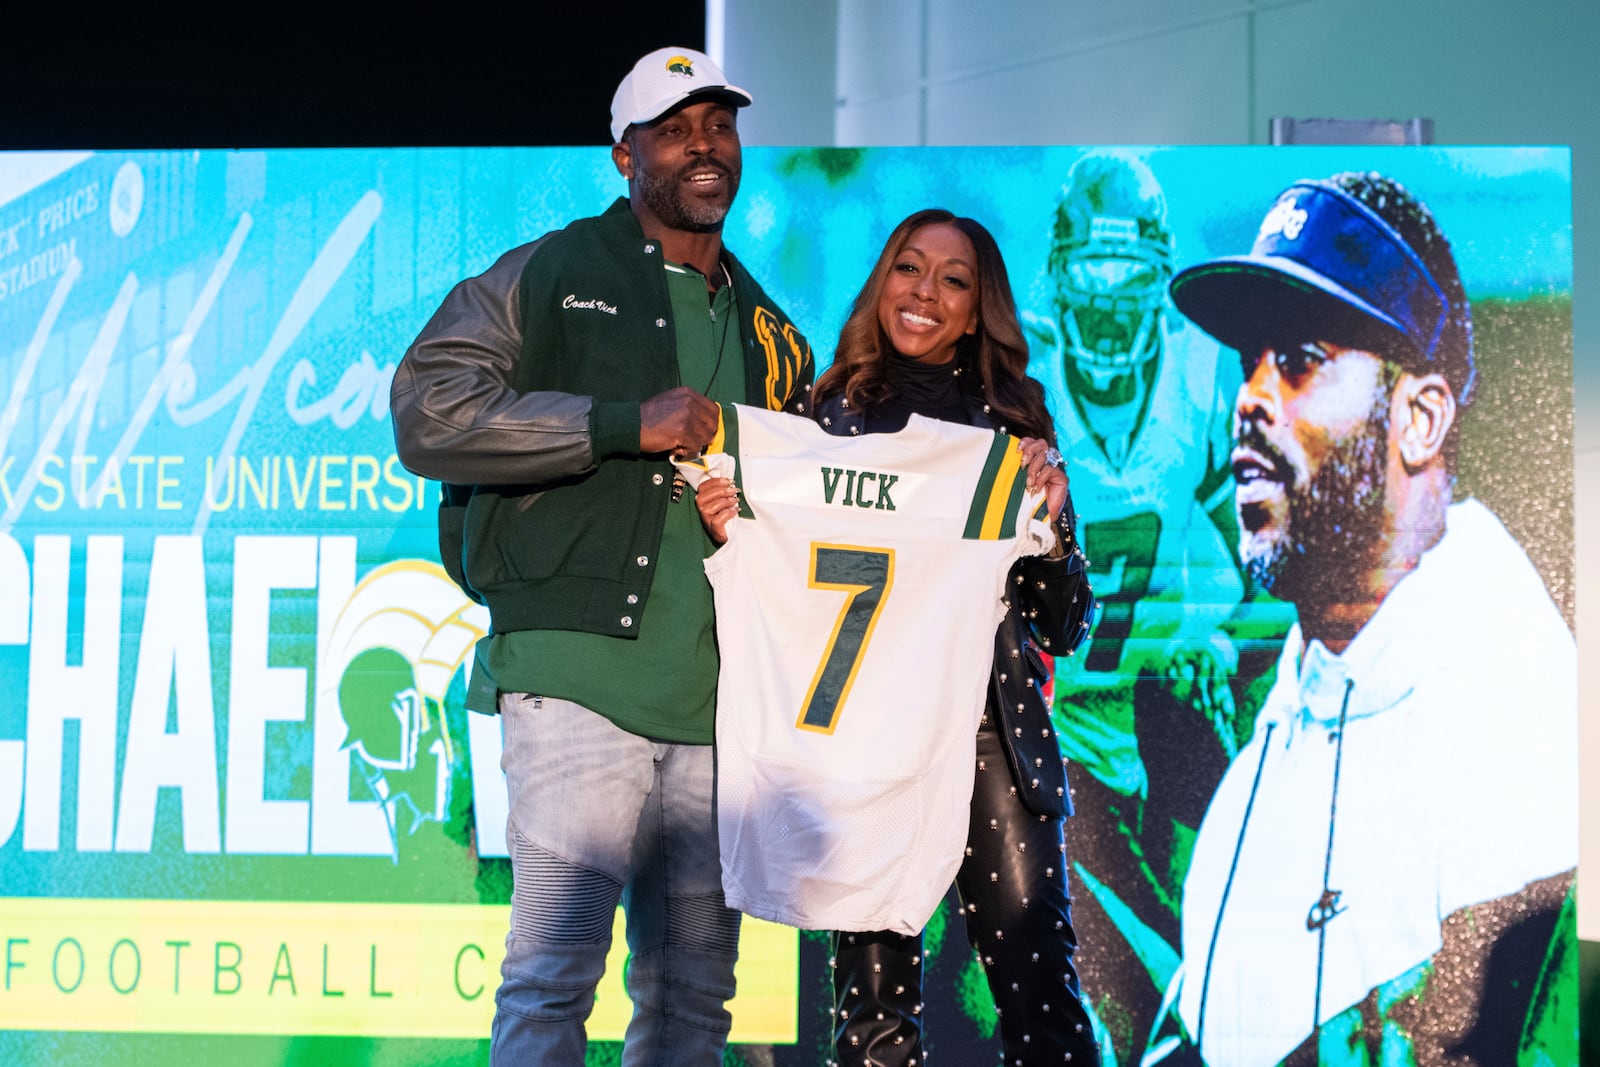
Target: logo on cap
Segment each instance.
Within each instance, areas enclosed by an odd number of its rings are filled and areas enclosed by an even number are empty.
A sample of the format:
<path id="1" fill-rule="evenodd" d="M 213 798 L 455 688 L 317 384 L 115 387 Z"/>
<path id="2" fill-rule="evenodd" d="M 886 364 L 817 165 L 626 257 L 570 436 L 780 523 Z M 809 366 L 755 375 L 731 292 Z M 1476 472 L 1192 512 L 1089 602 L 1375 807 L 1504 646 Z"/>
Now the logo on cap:
<path id="1" fill-rule="evenodd" d="M 1280 233 L 1287 240 L 1293 241 L 1298 238 L 1308 218 L 1308 211 L 1297 207 L 1297 197 L 1292 193 L 1281 198 L 1265 216 L 1258 232 L 1257 241 Z"/>
<path id="2" fill-rule="evenodd" d="M 688 58 L 681 55 L 674 55 L 667 60 L 665 67 L 668 73 L 685 77 L 694 77 L 693 62 Z"/>

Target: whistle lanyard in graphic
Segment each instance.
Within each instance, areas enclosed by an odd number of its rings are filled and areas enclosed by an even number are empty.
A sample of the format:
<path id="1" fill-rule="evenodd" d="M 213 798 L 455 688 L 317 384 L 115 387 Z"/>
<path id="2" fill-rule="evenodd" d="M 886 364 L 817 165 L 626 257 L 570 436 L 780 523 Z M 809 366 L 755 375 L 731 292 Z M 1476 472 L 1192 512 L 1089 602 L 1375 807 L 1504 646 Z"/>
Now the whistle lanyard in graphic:
<path id="1" fill-rule="evenodd" d="M 1331 791 L 1328 840 L 1325 856 L 1322 891 L 1307 913 L 1306 928 L 1318 934 L 1317 978 L 1312 1030 L 1320 1025 L 1322 985 L 1325 957 L 1327 924 L 1347 909 L 1342 903 L 1342 891 L 1331 887 L 1331 864 L 1335 834 L 1338 790 L 1348 709 L 1354 683 L 1347 680 L 1335 738 L 1335 764 Z M 1237 871 L 1247 829 L 1261 781 L 1276 724 L 1268 722 L 1259 761 L 1241 822 L 1238 839 L 1219 903 L 1206 958 L 1195 1037 L 1197 1047 L 1203 1040 L 1206 1008 L 1212 969 L 1222 924 Z"/>
<path id="2" fill-rule="evenodd" d="M 1330 882 L 1335 833 L 1338 794 L 1348 708 L 1354 685 L 1353 681 L 1347 679 L 1335 739 L 1336 752 L 1330 799 L 1329 825 L 1321 894 L 1308 910 L 1306 921 L 1307 930 L 1316 932 L 1318 939 L 1317 977 L 1313 1019 L 1313 1029 L 1320 1025 L 1327 924 L 1347 909 L 1341 903 L 1342 891 L 1331 887 Z"/>

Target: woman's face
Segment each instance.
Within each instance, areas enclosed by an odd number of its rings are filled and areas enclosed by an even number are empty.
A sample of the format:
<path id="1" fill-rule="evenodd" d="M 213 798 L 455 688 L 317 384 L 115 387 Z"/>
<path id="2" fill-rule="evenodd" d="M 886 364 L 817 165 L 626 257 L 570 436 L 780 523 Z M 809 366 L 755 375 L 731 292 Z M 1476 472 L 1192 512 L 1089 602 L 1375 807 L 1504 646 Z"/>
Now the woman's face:
<path id="1" fill-rule="evenodd" d="M 976 254 L 970 239 L 951 223 L 931 223 L 915 229 L 893 262 L 878 303 L 879 323 L 894 350 L 906 357 L 930 364 L 944 364 L 954 359 L 957 341 L 977 330 L 977 277 Z"/>

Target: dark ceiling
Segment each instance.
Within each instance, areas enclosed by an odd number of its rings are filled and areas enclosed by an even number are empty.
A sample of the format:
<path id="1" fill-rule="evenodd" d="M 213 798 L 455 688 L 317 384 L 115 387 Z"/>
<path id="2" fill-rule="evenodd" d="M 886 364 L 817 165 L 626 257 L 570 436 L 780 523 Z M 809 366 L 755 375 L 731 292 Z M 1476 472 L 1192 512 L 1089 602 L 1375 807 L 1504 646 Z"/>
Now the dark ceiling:
<path id="1" fill-rule="evenodd" d="M 606 144 L 611 93 L 636 58 L 664 44 L 704 47 L 705 0 L 626 4 L 588 3 L 493 5 L 481 1 L 399 0 L 389 4 L 227 3 L 106 4 L 71 0 L 8 9 L 0 65 L 0 148 L 93 148 L 553 144 Z"/>

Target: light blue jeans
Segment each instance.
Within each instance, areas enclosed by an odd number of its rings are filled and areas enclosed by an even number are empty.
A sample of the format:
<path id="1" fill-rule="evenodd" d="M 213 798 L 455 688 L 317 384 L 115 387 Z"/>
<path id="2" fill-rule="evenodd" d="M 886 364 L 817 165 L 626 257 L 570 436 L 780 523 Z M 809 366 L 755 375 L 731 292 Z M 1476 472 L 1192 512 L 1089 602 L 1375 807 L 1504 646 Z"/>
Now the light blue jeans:
<path id="1" fill-rule="evenodd" d="M 509 804 L 507 833 L 513 873 L 511 925 L 492 1031 L 491 1060 L 494 1067 L 582 1067 L 586 1045 L 585 1026 L 604 967 L 617 904 L 623 904 L 630 957 L 624 979 L 635 1009 L 625 1037 L 624 1067 L 711 1067 L 720 1066 L 732 1019 L 724 1004 L 733 995 L 739 914 L 726 906 L 722 890 L 713 797 L 713 747 L 660 743 L 628 733 L 602 716 L 568 700 L 504 693 L 500 700 Z"/>

